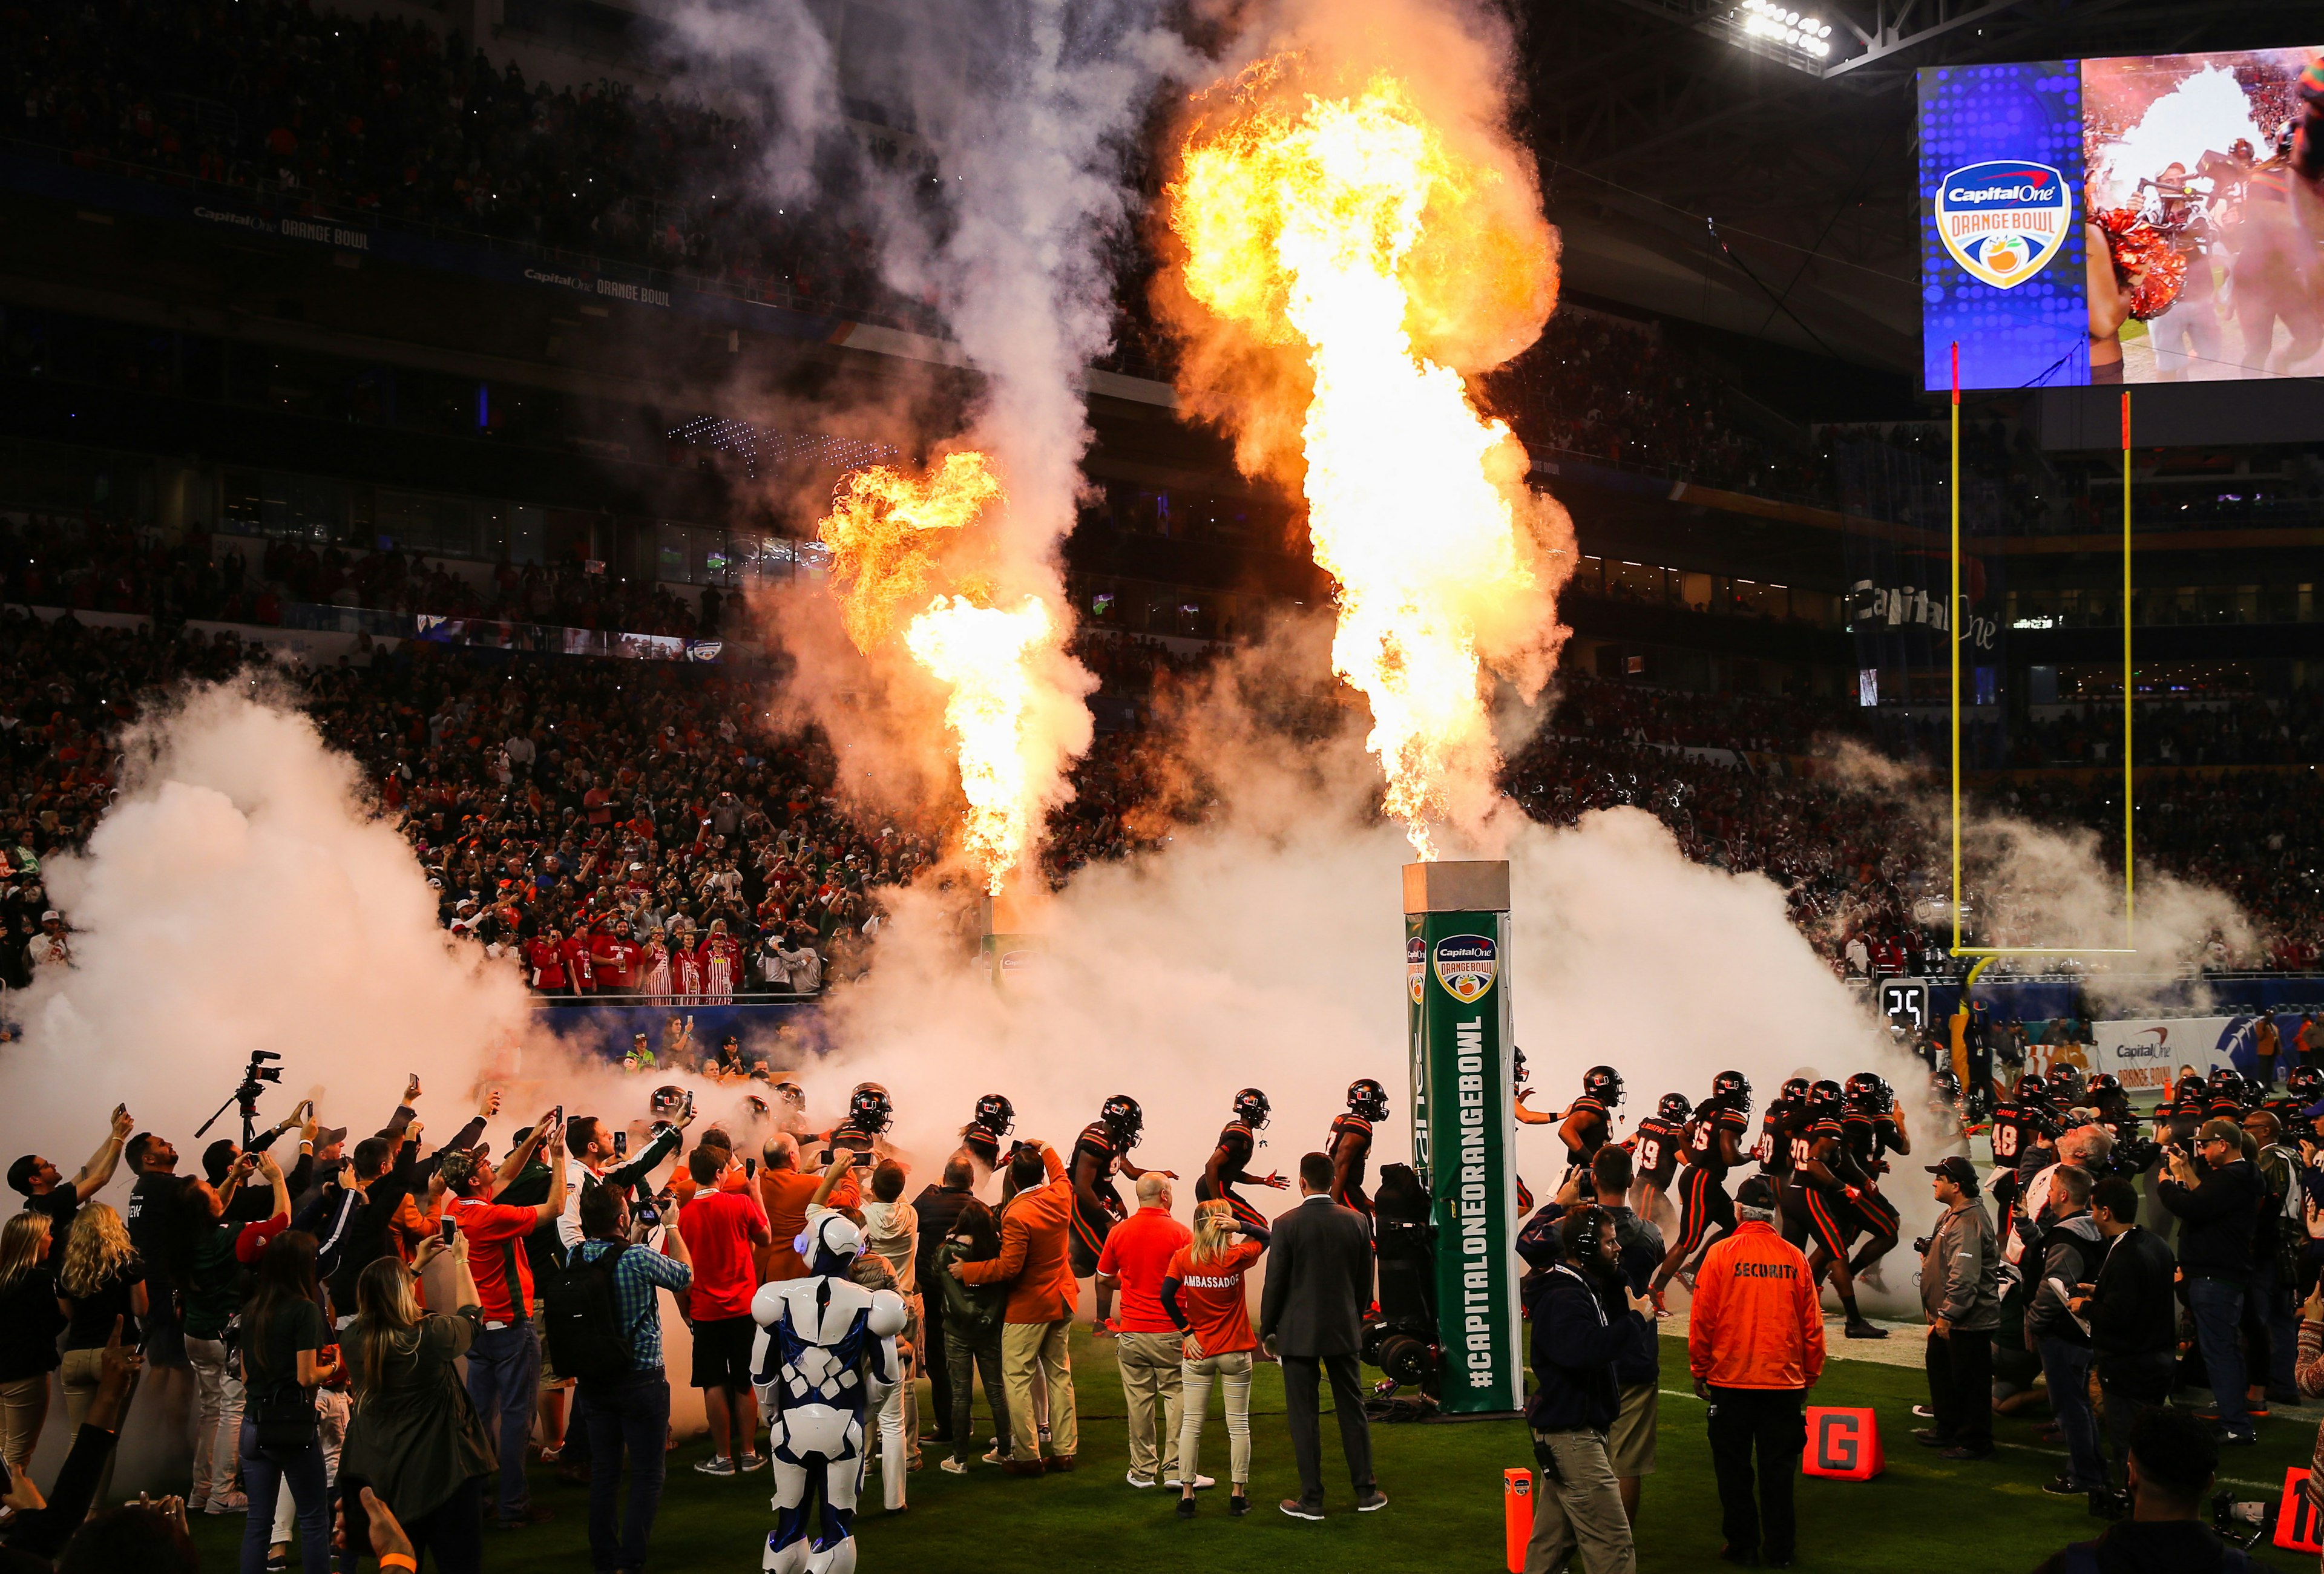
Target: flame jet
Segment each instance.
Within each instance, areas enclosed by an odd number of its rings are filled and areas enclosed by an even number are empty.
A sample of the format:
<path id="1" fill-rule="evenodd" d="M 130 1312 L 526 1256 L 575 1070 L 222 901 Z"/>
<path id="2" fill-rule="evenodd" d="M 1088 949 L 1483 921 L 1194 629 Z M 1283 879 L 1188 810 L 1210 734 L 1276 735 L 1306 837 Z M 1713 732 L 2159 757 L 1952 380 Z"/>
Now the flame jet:
<path id="1" fill-rule="evenodd" d="M 1537 335 L 1554 291 L 1554 238 L 1536 215 L 1513 222 L 1502 170 L 1456 152 L 1395 75 L 1377 73 L 1341 97 L 1286 91 L 1296 60 L 1264 62 L 1235 83 L 1225 113 L 1199 120 L 1182 144 L 1180 177 L 1166 191 L 1167 221 L 1184 252 L 1180 277 L 1192 300 L 1260 345 L 1286 348 L 1305 360 L 1305 411 L 1296 412 L 1314 558 L 1334 580 L 1338 616 L 1333 670 L 1366 695 L 1373 722 L 1368 742 L 1387 777 L 1386 804 L 1423 860 L 1436 857 L 1432 821 L 1476 827 L 1489 809 L 1498 757 L 1483 673 L 1489 665 L 1536 691 L 1560 638 L 1553 596 L 1572 557 L 1544 553 L 1541 525 L 1565 531 L 1563 515 L 1525 488 L 1526 456 L 1506 426 L 1478 410 L 1460 369 L 1430 352 L 1477 340 L 1479 322 L 1530 318 L 1520 337 L 1470 362 L 1500 358 Z"/>
<path id="2" fill-rule="evenodd" d="M 974 549 L 967 532 L 991 507 L 1006 505 L 1003 491 L 986 455 L 965 449 L 947 455 L 922 477 L 883 465 L 853 472 L 843 481 L 817 535 L 834 552 L 843 623 L 855 647 L 875 659 L 897 640 L 916 664 L 945 688 L 945 723 L 954 738 L 962 788 L 968 804 L 963 843 L 996 896 L 1029 849 L 1038 796 L 1028 755 L 1028 736 L 1040 705 L 1039 658 L 1054 647 L 1056 621 L 1038 597 L 1027 594 L 1014 610 L 997 606 L 986 577 L 960 568 L 957 559 Z"/>

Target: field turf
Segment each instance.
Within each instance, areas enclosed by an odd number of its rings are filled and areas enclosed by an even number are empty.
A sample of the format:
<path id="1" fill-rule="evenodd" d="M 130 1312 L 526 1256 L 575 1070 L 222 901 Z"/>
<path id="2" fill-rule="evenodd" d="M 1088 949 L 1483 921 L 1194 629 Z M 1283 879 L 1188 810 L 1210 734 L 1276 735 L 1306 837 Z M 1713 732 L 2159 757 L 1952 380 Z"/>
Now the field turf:
<path id="1" fill-rule="evenodd" d="M 1254 1513 L 1239 1521 L 1226 1514 L 1225 1435 L 1215 1396 L 1204 1439 L 1204 1470 L 1222 1479 L 1190 1523 L 1174 1517 L 1172 1493 L 1128 1487 L 1120 1390 L 1109 1345 L 1077 1333 L 1073 1352 L 1083 1432 L 1078 1472 L 1022 1481 L 980 1464 L 964 1478 L 939 1472 L 934 1448 L 909 1484 L 910 1510 L 890 1517 L 880 1512 L 876 1473 L 865 1490 L 859 1535 L 862 1568 L 947 1574 L 1009 1569 L 1117 1574 L 1300 1574 L 1308 1570 L 1492 1570 L 1503 1566 L 1502 1470 L 1531 1462 L 1528 1441 L 1517 1422 L 1374 1427 L 1378 1478 L 1392 1502 L 1381 1513 L 1354 1514 L 1332 1422 L 1323 1423 L 1329 1517 L 1321 1525 L 1290 1520 L 1274 1505 L 1296 1491 L 1277 1367 L 1260 1366 L 1253 1392 Z M 1867 1574 L 2028 1570 L 2064 1542 L 2098 1533 L 2082 1499 L 2047 1497 L 2040 1487 L 2063 1467 L 2062 1450 L 2038 1446 L 2034 1421 L 1999 1419 L 1996 1457 L 1979 1464 L 1943 1462 L 1912 1440 L 1912 1406 L 1926 1399 L 1918 1368 L 1835 1360 L 1814 1394 L 1816 1403 L 1876 1408 L 1888 1468 L 1868 1485 L 1800 1480 L 1800 1567 Z M 1657 1473 L 1647 1478 L 1638 1536 L 1640 1569 L 1657 1571 L 1719 1569 L 1719 1510 L 1700 1403 L 1687 1390 L 1683 1341 L 1666 1337 Z M 768 1476 L 713 1479 L 691 1469 L 708 1447 L 696 1438 L 673 1453 L 650 1567 L 660 1570 L 755 1571 L 770 1524 Z M 487 1530 L 486 1567 L 495 1574 L 576 1574 L 587 1569 L 585 1491 L 536 1472 L 536 1501 L 555 1510 L 555 1522 L 518 1533 Z M 2287 1466 L 2306 1466 L 2315 1440 L 2314 1422 L 2284 1416 L 2261 1422 L 2261 1446 L 2228 1453 L 2221 1467 L 2245 1498 L 2272 1498 Z M 243 1520 L 198 1516 L 194 1527 L 206 1570 L 232 1569 Z M 2307 1559 L 2277 1551 L 2269 1560 L 2279 1570 L 2307 1567 Z"/>

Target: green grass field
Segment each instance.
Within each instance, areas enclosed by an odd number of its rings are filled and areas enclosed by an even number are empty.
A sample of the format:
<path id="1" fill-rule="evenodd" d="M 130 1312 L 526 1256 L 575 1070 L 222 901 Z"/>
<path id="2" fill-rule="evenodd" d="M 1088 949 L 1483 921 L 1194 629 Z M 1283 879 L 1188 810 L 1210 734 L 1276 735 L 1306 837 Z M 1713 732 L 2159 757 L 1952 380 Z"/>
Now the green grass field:
<path id="1" fill-rule="evenodd" d="M 1254 1514 L 1231 1520 L 1223 1487 L 1202 1495 L 1199 1518 L 1178 1522 L 1169 1493 L 1128 1487 L 1120 1388 L 1110 1346 L 1082 1336 L 1073 1349 L 1082 1422 L 1081 1468 L 1073 1475 L 1020 1481 L 981 1464 L 964 1478 L 927 1468 L 911 1477 L 908 1513 L 882 1515 L 872 1481 L 858 1531 L 863 1568 L 937 1574 L 1001 1568 L 1166 1574 L 1194 1571 L 1489 1570 L 1502 1567 L 1502 1470 L 1531 1462 L 1526 1432 L 1514 1422 L 1375 1427 L 1378 1477 L 1392 1503 L 1374 1515 L 1352 1513 L 1331 1424 L 1324 1424 L 1330 1517 L 1322 1525 L 1290 1521 L 1273 1505 L 1296 1490 L 1277 1367 L 1261 1366 L 1253 1394 Z M 1912 1406 L 1926 1398 L 1918 1369 L 1838 1360 L 1815 1393 L 1818 1402 L 1877 1409 L 1888 1470 L 1868 1485 L 1800 1481 L 1800 1567 L 1865 1573 L 2029 1569 L 2062 1543 L 2098 1533 L 2081 1500 L 2046 1497 L 2040 1486 L 2062 1468 L 2062 1450 L 2037 1447 L 2034 1422 L 2000 1420 L 1995 1459 L 1979 1464 L 1948 1464 L 1912 1441 Z M 1690 1570 L 1718 1566 L 1718 1506 L 1700 1404 L 1686 1390 L 1683 1343 L 1666 1338 L 1657 1471 L 1646 1483 L 1638 1541 L 1642 1569 Z M 770 1523 L 768 1477 L 714 1480 L 690 1468 L 709 1449 L 695 1440 L 675 1452 L 653 1542 L 659 1569 L 755 1571 Z M 487 1566 L 497 1574 L 571 1574 L 586 1569 L 586 1492 L 538 1472 L 536 1499 L 557 1512 L 555 1522 L 521 1533 L 487 1532 Z M 2248 1498 L 2271 1497 L 2287 1466 L 2305 1466 L 2315 1441 L 2312 1422 L 2285 1418 L 2261 1422 L 2261 1447 L 2230 1454 L 2223 1466 Z M 243 1521 L 202 1516 L 194 1528 L 208 1570 L 232 1569 Z M 1223 1477 L 1225 1437 L 1215 1403 L 1204 1439 L 1204 1469 Z M 2306 1561 L 2278 1552 L 2273 1566 L 2287 1570 Z"/>

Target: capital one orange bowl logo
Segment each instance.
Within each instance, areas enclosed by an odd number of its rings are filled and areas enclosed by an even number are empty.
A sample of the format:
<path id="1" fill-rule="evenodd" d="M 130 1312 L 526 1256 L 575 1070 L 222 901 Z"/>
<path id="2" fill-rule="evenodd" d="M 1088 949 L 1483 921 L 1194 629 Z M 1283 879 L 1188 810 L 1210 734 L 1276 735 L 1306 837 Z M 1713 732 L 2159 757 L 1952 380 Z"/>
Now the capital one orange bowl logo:
<path id="1" fill-rule="evenodd" d="M 2071 218 L 2070 201 L 2061 172 L 2053 167 L 2021 161 L 1988 161 L 1956 169 L 1941 180 L 1932 204 L 1939 235 L 1949 254 L 1971 276 L 1997 289 L 2010 289 L 2037 275 L 2062 245 Z"/>

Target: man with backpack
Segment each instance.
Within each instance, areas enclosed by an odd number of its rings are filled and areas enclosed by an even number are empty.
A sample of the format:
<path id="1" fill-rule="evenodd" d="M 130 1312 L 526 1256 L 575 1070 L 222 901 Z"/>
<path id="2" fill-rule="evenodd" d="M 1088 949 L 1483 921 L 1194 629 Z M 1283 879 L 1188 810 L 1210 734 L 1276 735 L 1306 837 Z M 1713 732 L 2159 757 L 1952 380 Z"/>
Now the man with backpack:
<path id="1" fill-rule="evenodd" d="M 583 1238 L 577 1206 L 578 1196 L 593 1181 L 611 1187 L 628 1198 L 649 1182 L 655 1170 L 679 1150 L 683 1132 L 695 1118 L 690 1103 L 679 1110 L 673 1120 L 662 1124 L 638 1153 L 623 1158 L 618 1144 L 627 1138 L 612 1126 L 594 1116 L 574 1116 L 565 1123 L 566 1171 L 576 1202 L 555 1220 L 558 1248 L 568 1255 Z M 559 1480 L 582 1485 L 591 1480 L 590 1452 L 593 1436 L 581 1417 L 586 1400 L 577 1389 L 556 1468 Z M 558 1367 L 560 1376 L 574 1376 Z"/>
<path id="2" fill-rule="evenodd" d="M 556 1368 L 578 1379 L 579 1422 L 589 1430 L 589 1531 L 592 1567 L 597 1570 L 641 1569 L 663 1487 L 671 1395 L 664 1366 L 657 1288 L 681 1294 L 691 1285 L 691 1261 L 685 1238 L 677 1229 L 664 1231 L 662 1251 L 630 1243 L 631 1217 L 626 1196 L 614 1187 L 594 1183 L 584 1188 L 578 1211 L 583 1238 L 570 1251 L 566 1268 L 548 1296 L 549 1330 Z M 626 1514 L 617 1503 L 624 1451 L 629 1455 L 631 1484 Z"/>
<path id="3" fill-rule="evenodd" d="M 967 1160 L 956 1155 L 945 1167 L 943 1190 L 933 1198 L 925 1191 L 917 1204 L 921 1215 L 923 1249 L 929 1255 L 920 1275 L 923 1285 L 933 1285 L 939 1301 L 937 1321 L 943 1329 L 947 1403 L 938 1415 L 952 1450 L 939 1467 L 949 1474 L 966 1474 L 972 1449 L 973 1378 L 982 1378 L 997 1445 L 984 1456 L 986 1462 L 1006 1466 L 1012 1457 L 1010 1416 L 1002 1374 L 1001 1340 L 1009 1293 L 1006 1284 L 971 1284 L 951 1271 L 951 1264 L 991 1261 L 1001 1255 L 1000 1229 L 992 1210 L 972 1193 L 973 1175 Z"/>

